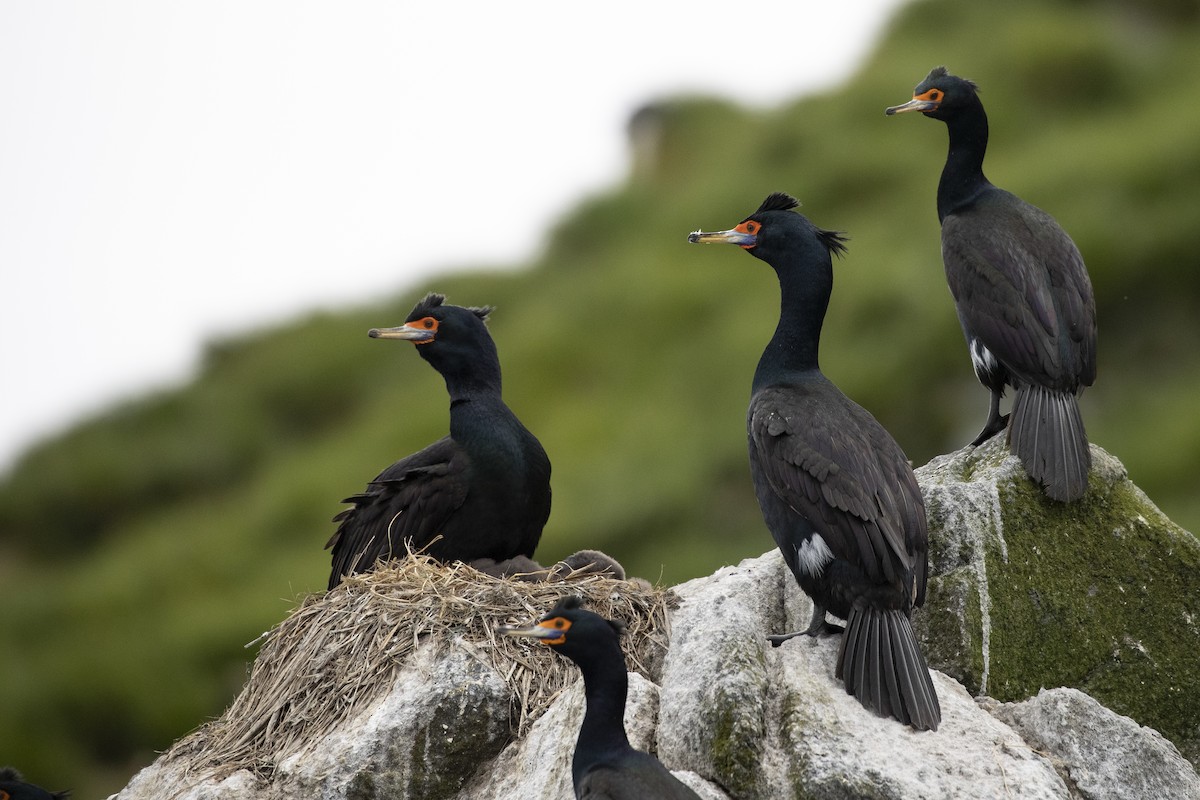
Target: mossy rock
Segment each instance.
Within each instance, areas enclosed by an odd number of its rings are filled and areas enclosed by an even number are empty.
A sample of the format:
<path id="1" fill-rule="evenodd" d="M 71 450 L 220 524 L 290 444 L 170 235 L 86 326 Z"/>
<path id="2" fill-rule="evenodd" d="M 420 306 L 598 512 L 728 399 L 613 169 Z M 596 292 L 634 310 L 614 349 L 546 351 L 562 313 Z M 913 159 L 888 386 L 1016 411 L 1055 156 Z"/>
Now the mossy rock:
<path id="1" fill-rule="evenodd" d="M 915 620 L 930 666 L 956 677 L 973 693 L 1013 702 L 1036 694 L 1040 688 L 1073 687 L 1086 692 L 1111 708 L 1165 734 L 1194 765 L 1200 755 L 1200 541 L 1173 523 L 1130 481 L 1121 463 L 1094 444 L 1088 492 L 1081 500 L 1066 505 L 1046 499 L 999 436 L 982 445 L 937 458 L 916 471 L 925 496 L 930 525 L 930 577 L 927 604 Z"/>

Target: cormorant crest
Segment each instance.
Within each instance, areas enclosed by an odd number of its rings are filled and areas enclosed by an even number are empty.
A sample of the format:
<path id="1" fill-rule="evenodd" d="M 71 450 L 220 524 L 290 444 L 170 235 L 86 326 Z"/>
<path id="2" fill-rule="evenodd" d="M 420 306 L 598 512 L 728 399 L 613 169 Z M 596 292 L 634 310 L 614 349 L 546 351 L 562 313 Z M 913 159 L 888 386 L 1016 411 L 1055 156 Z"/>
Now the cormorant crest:
<path id="1" fill-rule="evenodd" d="M 950 74 L 944 65 L 933 68 L 922 83 L 930 81 L 936 78 L 949 77 L 957 77 Z M 974 91 L 978 93 L 980 91 L 978 86 L 974 81 L 964 78 L 957 78 L 968 85 Z"/>
<path id="2" fill-rule="evenodd" d="M 430 292 L 423 299 L 418 302 L 408 317 L 413 318 L 420 312 L 423 316 L 433 309 L 442 306 L 445 302 L 446 298 L 444 294 L 434 292 Z M 483 306 L 481 307 L 466 307 L 467 310 L 473 313 L 480 319 L 486 322 L 490 313 L 494 310 L 494 306 Z"/>
<path id="3" fill-rule="evenodd" d="M 584 606 L 584 599 L 577 595 L 569 595 L 562 598 L 551 611 L 544 615 L 543 619 L 550 619 L 564 612 L 580 609 Z M 605 620 L 611 626 L 619 637 L 625 632 L 625 624 L 619 620 L 609 620 Z"/>
<path id="4" fill-rule="evenodd" d="M 560 599 L 557 604 L 546 616 L 553 616 L 560 612 L 579 609 L 584 605 L 583 597 L 576 595 L 569 595 Z"/>
<path id="5" fill-rule="evenodd" d="M 774 192 L 767 197 L 754 214 L 757 214 L 769 211 L 783 211 L 792 210 L 800 206 L 800 202 L 790 195 L 782 192 Z"/>
<path id="6" fill-rule="evenodd" d="M 815 233 L 818 238 L 821 242 L 829 251 L 832 255 L 841 256 L 846 252 L 847 248 L 846 242 L 848 238 L 841 232 L 827 230 L 816 228 Z"/>
<path id="7" fill-rule="evenodd" d="M 800 206 L 799 201 L 790 195 L 782 192 L 774 192 L 767 197 L 753 216 L 768 211 L 784 211 L 793 210 Z M 846 250 L 846 236 L 839 232 L 825 230 L 813 226 L 814 233 L 822 244 L 828 249 L 831 254 L 841 256 Z"/>

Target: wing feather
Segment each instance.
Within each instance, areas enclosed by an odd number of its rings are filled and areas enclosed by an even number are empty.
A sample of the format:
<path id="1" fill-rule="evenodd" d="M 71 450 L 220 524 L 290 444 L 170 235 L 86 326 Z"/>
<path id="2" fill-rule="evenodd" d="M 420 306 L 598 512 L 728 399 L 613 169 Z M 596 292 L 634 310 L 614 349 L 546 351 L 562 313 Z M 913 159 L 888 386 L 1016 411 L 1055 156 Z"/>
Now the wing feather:
<path id="1" fill-rule="evenodd" d="M 775 494 L 815 527 L 835 555 L 860 567 L 872 580 L 894 582 L 919 570 L 924 575 L 927 535 L 923 501 L 915 477 L 900 447 L 874 418 L 824 378 L 804 384 L 765 388 L 753 397 L 748 416 L 748 433 L 764 476 Z"/>
<path id="2" fill-rule="evenodd" d="M 470 458 L 451 438 L 445 437 L 426 448 L 395 463 L 370 482 L 365 491 L 342 501 L 354 504 L 335 516 L 334 521 L 340 523 L 326 547 L 332 549 L 333 565 L 330 581 L 331 589 L 347 574 L 368 570 L 376 561 L 404 553 L 406 540 L 415 551 L 427 548 L 442 531 L 448 520 L 466 499 Z M 429 552 L 436 557 L 436 544 Z"/>
<path id="3" fill-rule="evenodd" d="M 1004 191 L 996 189 L 966 209 L 947 216 L 942 224 L 942 246 L 947 278 L 962 325 L 974 335 L 1019 379 L 1064 391 L 1073 391 L 1095 380 L 1095 307 L 1087 270 L 1076 246 L 1050 215 Z"/>

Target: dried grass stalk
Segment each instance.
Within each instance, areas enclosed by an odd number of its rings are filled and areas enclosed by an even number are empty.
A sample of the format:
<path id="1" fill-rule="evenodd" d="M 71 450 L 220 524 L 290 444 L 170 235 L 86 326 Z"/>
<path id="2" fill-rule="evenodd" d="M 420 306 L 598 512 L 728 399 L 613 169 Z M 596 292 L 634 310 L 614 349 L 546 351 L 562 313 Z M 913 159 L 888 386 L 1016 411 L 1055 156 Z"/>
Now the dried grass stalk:
<path id="1" fill-rule="evenodd" d="M 629 667 L 654 680 L 667 645 L 667 607 L 676 601 L 671 591 L 591 573 L 576 572 L 554 581 L 527 581 L 492 577 L 463 564 L 444 564 L 421 555 L 409 555 L 366 574 L 352 575 L 327 594 L 311 596 L 275 628 L 260 637 L 262 645 L 244 689 L 222 716 L 176 743 L 164 757 L 193 777 L 221 777 L 248 768 L 267 780 L 277 764 L 315 744 L 338 725 L 357 716 L 392 688 L 400 671 L 419 643 L 430 641 L 443 648 L 454 641 L 473 650 L 506 681 L 513 695 L 514 734 L 520 736 L 577 677 L 575 666 L 543 647 L 495 634 L 497 625 L 528 622 L 541 616 L 566 594 L 581 595 L 589 609 L 627 625 L 622 641 Z"/>

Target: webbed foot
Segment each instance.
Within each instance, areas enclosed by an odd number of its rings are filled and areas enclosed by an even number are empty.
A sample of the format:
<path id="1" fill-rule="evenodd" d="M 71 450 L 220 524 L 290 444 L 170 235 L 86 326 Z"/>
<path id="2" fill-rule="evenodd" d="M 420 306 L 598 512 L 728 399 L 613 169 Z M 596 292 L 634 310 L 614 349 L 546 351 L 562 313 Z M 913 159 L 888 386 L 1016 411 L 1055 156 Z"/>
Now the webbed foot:
<path id="1" fill-rule="evenodd" d="M 835 635 L 844 633 L 844 626 L 839 625 L 825 621 L 823 621 L 814 632 L 811 628 L 800 631 L 783 634 L 769 635 L 766 637 L 773 647 L 778 647 L 784 642 L 796 637 L 807 635 L 815 638 L 825 635 Z"/>
<path id="2" fill-rule="evenodd" d="M 772 635 L 768 635 L 767 639 L 774 647 L 778 647 L 784 642 L 795 637 L 805 635 L 816 637 L 823 635 L 831 635 L 844 633 L 844 627 L 825 620 L 826 610 L 823 606 L 814 604 L 814 608 L 811 620 L 807 628 L 803 630 L 791 633 Z"/>

